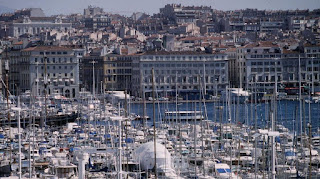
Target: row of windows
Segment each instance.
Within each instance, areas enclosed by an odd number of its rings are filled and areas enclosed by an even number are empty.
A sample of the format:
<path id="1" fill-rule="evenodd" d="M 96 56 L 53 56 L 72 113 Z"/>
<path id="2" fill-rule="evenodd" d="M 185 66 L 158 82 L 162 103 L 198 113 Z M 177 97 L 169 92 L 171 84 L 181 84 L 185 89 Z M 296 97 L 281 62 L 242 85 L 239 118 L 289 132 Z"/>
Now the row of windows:
<path id="1" fill-rule="evenodd" d="M 271 77 L 267 76 L 251 76 L 251 80 L 248 82 L 275 82 L 275 76 L 269 76 Z M 280 81 L 282 77 L 280 76 L 279 75 L 277 80 Z"/>
<path id="2" fill-rule="evenodd" d="M 313 53 L 320 52 L 320 47 L 317 51 L 317 49 L 313 49 L 312 51 L 309 49 L 307 49 L 307 53 L 311 53 L 312 52 Z"/>
<path id="3" fill-rule="evenodd" d="M 270 76 L 260 75 L 254 76 L 256 75 L 252 75 L 249 81 L 250 82 L 275 82 L 275 76 Z M 285 74 L 282 76 L 278 76 L 278 82 L 282 80 L 294 80 L 298 81 L 299 80 L 299 76 L 293 73 L 287 73 L 289 74 Z M 312 76 L 307 74 L 303 74 L 305 73 L 301 74 L 301 79 L 304 80 L 312 81 Z M 314 79 L 314 81 L 319 79 L 319 74 L 314 74 L 313 81 Z"/>
<path id="4" fill-rule="evenodd" d="M 254 66 L 259 65 L 257 66 L 268 65 L 275 65 L 275 62 L 251 62 L 251 65 Z M 282 63 L 279 61 L 278 60 L 277 65 L 280 65 Z"/>
<path id="5" fill-rule="evenodd" d="M 67 51 L 62 51 L 64 52 L 59 51 L 57 52 L 54 51 L 50 52 L 45 52 L 46 55 L 52 54 L 53 55 L 58 54 L 59 55 L 63 54 L 67 54 Z M 39 52 L 40 55 L 44 55 L 44 52 Z"/>
<path id="6" fill-rule="evenodd" d="M 195 76 L 193 77 L 189 77 L 183 76 L 185 77 L 166 77 L 168 78 L 162 77 L 156 77 L 155 80 L 156 83 L 177 83 L 175 82 L 181 83 L 185 83 L 194 84 L 199 82 L 199 78 Z M 205 81 L 207 83 L 213 83 L 225 81 L 226 78 L 223 76 L 218 76 L 210 77 L 206 76 Z M 142 80 L 146 83 L 150 83 L 152 82 L 152 78 L 150 77 L 146 77 Z M 203 81 L 203 78 L 201 78 L 201 81 Z"/>
<path id="7" fill-rule="evenodd" d="M 199 89 L 197 85 L 193 86 L 177 86 L 178 89 L 190 89 L 197 90 Z M 176 89 L 176 86 L 161 86 L 156 89 Z M 217 87 L 216 86 L 208 85 L 207 84 L 206 89 L 216 90 Z M 143 88 L 147 89 L 152 90 L 152 86 L 146 86 Z"/>
<path id="8" fill-rule="evenodd" d="M 64 63 L 62 62 L 66 63 L 69 62 L 71 63 L 76 61 L 74 60 L 72 59 L 74 58 L 68 58 L 70 59 L 66 58 L 62 59 L 63 58 L 57 58 L 59 59 L 53 58 L 47 58 L 46 64 L 47 63 Z M 44 59 L 45 58 L 41 58 L 40 57 L 39 62 L 43 63 L 45 62 Z M 38 58 L 35 58 L 34 61 L 36 63 L 38 62 Z"/>
<path id="9" fill-rule="evenodd" d="M 202 74 L 203 72 L 203 70 L 155 70 L 155 73 L 156 75 L 161 74 L 173 74 L 171 75 L 180 74 Z M 205 70 L 206 74 L 225 74 L 225 70 L 223 69 L 218 69 L 214 70 Z M 149 70 L 145 70 L 144 73 L 145 75 L 153 73 Z"/>
<path id="10" fill-rule="evenodd" d="M 62 66 L 47 66 L 47 70 L 50 70 L 52 67 L 53 70 L 58 69 L 62 69 Z M 64 66 L 64 69 L 68 69 L 68 66 Z M 69 66 L 69 69 L 73 69 L 73 66 Z M 41 67 L 42 71 L 44 68 L 43 64 Z M 35 68 L 37 71 L 37 66 Z"/>
<path id="11" fill-rule="evenodd" d="M 105 73 L 110 74 L 114 74 L 119 73 L 117 74 L 131 73 L 131 69 L 111 69 L 113 70 L 109 69 L 105 71 L 107 72 Z"/>
<path id="12" fill-rule="evenodd" d="M 164 64 L 160 63 L 162 64 L 143 64 L 143 67 L 203 67 L 204 64 L 202 63 L 198 63 L 200 64 L 195 63 L 191 64 L 192 63 L 184 64 L 186 63 L 180 64 L 181 63 L 177 64 L 173 64 L 167 63 L 169 64 Z M 210 64 L 205 64 L 206 67 L 210 66 L 211 67 L 225 67 L 225 63 L 212 63 Z"/>
<path id="13" fill-rule="evenodd" d="M 275 72 L 275 68 L 253 68 L 252 67 L 251 72 Z M 277 71 L 280 72 L 281 72 L 281 68 L 277 68 Z"/>
<path id="14" fill-rule="evenodd" d="M 57 76 L 62 77 L 62 74 L 60 73 L 47 73 L 47 76 L 50 77 L 51 76 L 52 77 L 56 77 Z M 64 76 L 67 77 L 68 77 L 68 73 L 64 73 Z M 73 73 L 70 73 L 70 77 L 73 77 Z M 44 73 L 41 73 L 41 76 L 44 77 Z"/>
<path id="15" fill-rule="evenodd" d="M 156 57 L 152 56 L 148 56 L 141 58 L 144 60 L 150 59 L 163 60 L 187 60 L 185 59 L 192 60 L 204 60 L 208 59 L 206 60 L 213 59 L 227 59 L 227 56 L 223 56 L 223 55 L 221 56 L 154 56 Z"/>
<path id="16" fill-rule="evenodd" d="M 315 61 L 314 59 L 313 64 L 320 64 L 320 61 L 316 60 Z M 312 63 L 311 59 L 309 62 L 308 60 L 308 64 L 312 64 Z"/>

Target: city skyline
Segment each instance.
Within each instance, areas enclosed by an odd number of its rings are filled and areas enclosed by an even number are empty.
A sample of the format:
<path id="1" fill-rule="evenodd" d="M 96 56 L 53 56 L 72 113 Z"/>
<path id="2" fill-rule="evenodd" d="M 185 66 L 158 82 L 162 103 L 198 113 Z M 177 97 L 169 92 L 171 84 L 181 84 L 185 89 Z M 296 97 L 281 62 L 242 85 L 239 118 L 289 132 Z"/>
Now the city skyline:
<path id="1" fill-rule="evenodd" d="M 38 7 L 43 9 L 47 16 L 59 14 L 83 13 L 83 9 L 90 5 L 99 7 L 103 8 L 106 12 L 122 14 L 123 15 L 130 15 L 134 12 L 143 12 L 149 14 L 158 13 L 160 8 L 167 4 L 179 4 L 191 6 L 191 5 L 200 6 L 210 6 L 214 9 L 223 10 L 233 10 L 240 9 L 253 8 L 271 10 L 305 9 L 309 9 L 311 10 L 316 9 L 320 7 L 320 2 L 317 0 L 308 0 L 307 2 L 303 1 L 295 0 L 284 0 L 280 1 L 272 0 L 268 0 L 264 1 L 260 0 L 244 0 L 240 2 L 233 0 L 227 0 L 221 1 L 217 0 L 199 1 L 173 0 L 150 1 L 148 0 L 138 0 L 128 6 L 127 5 L 131 0 L 120 0 L 111 2 L 102 0 L 66 0 L 68 1 L 58 0 L 49 2 L 45 2 L 40 0 L 14 0 L 10 1 L 4 0 L 0 0 L 2 7 L 7 8 L 13 9 L 13 10 L 25 8 L 34 8 Z"/>

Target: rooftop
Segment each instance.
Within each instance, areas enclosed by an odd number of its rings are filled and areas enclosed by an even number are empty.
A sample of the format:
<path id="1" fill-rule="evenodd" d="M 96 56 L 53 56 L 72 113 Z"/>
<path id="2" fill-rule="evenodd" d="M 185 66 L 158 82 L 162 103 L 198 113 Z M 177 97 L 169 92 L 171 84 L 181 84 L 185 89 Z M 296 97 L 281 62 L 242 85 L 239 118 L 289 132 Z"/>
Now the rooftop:
<path id="1" fill-rule="evenodd" d="M 279 45 L 273 42 L 269 41 L 258 41 L 260 42 L 251 43 L 243 47 L 245 48 L 249 48 L 262 47 L 271 47 L 269 48 L 275 47 L 273 48 L 279 47 Z"/>
<path id="2" fill-rule="evenodd" d="M 30 51 L 68 51 L 73 50 L 73 48 L 64 46 L 38 46 L 34 47 L 30 47 L 23 50 L 21 50 L 27 52 Z"/>

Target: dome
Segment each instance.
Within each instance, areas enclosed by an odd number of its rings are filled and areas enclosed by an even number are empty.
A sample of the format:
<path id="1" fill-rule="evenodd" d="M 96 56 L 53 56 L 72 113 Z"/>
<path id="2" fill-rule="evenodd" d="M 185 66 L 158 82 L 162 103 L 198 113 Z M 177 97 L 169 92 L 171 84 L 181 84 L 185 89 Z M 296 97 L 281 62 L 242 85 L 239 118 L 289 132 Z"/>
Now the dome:
<path id="1" fill-rule="evenodd" d="M 138 148 L 136 150 L 136 160 L 139 161 L 140 165 L 142 170 L 146 170 L 153 169 L 154 167 L 154 142 L 150 142 L 143 144 Z M 167 168 L 171 168 L 171 156 L 167 149 L 166 149 L 164 145 L 157 143 L 156 144 L 156 150 L 157 164 L 157 168 L 164 167 L 164 166 Z"/>

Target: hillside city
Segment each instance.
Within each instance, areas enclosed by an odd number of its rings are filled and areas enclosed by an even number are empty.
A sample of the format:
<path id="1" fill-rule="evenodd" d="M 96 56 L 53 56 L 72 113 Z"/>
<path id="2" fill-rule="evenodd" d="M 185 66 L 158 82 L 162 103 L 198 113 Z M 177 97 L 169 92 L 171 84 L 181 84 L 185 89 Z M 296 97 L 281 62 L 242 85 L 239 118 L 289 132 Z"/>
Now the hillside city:
<path id="1" fill-rule="evenodd" d="M 46 85 L 48 94 L 58 92 L 66 97 L 77 98 L 80 90 L 84 89 L 95 92 L 127 90 L 132 96 L 141 97 L 143 93 L 150 97 L 152 89 L 152 69 L 154 69 L 156 88 L 160 96 L 173 96 L 177 88 L 182 97 L 195 98 L 200 88 L 205 88 L 207 94 L 213 96 L 220 94 L 227 87 L 254 90 L 268 94 L 272 93 L 276 82 L 279 91 L 294 95 L 299 92 L 299 79 L 301 79 L 302 93 L 309 92 L 313 95 L 320 92 L 320 9 L 310 10 L 269 10 L 247 9 L 228 11 L 216 10 L 208 6 L 184 6 L 180 4 L 166 4 L 159 12 L 152 15 L 137 12 L 128 17 L 106 12 L 100 7 L 89 6 L 82 13 L 66 15 L 56 15 L 48 17 L 41 8 L 32 8 L 17 10 L 13 13 L 5 13 L 0 16 L 0 47 L 2 68 L 1 75 L 2 82 L 0 87 L 4 90 L 5 78 L 8 74 L 8 83 L 10 94 L 19 95 L 29 90 L 38 95 L 43 94 Z"/>
<path id="2" fill-rule="evenodd" d="M 106 12 L 102 7 L 88 6 L 80 13 L 48 16 L 42 8 L 27 8 L 0 15 L 0 131 L 0 179 L 123 179 L 267 179 L 320 178 L 320 9 L 308 10 L 272 10 L 244 9 L 224 11 L 208 6 L 187 6 L 179 4 L 167 4 L 153 15 L 137 12 L 129 16 Z M 26 4 L 40 3 L 43 8 L 51 3 L 73 9 L 66 3 L 78 3 L 82 6 L 89 2 L 77 0 L 66 2 L 35 0 L 5 2 L 16 7 Z M 301 2 L 292 1 L 293 6 L 301 7 Z M 100 2 L 113 8 L 109 1 Z M 0 11 L 5 7 L 3 2 L 0 6 Z"/>

